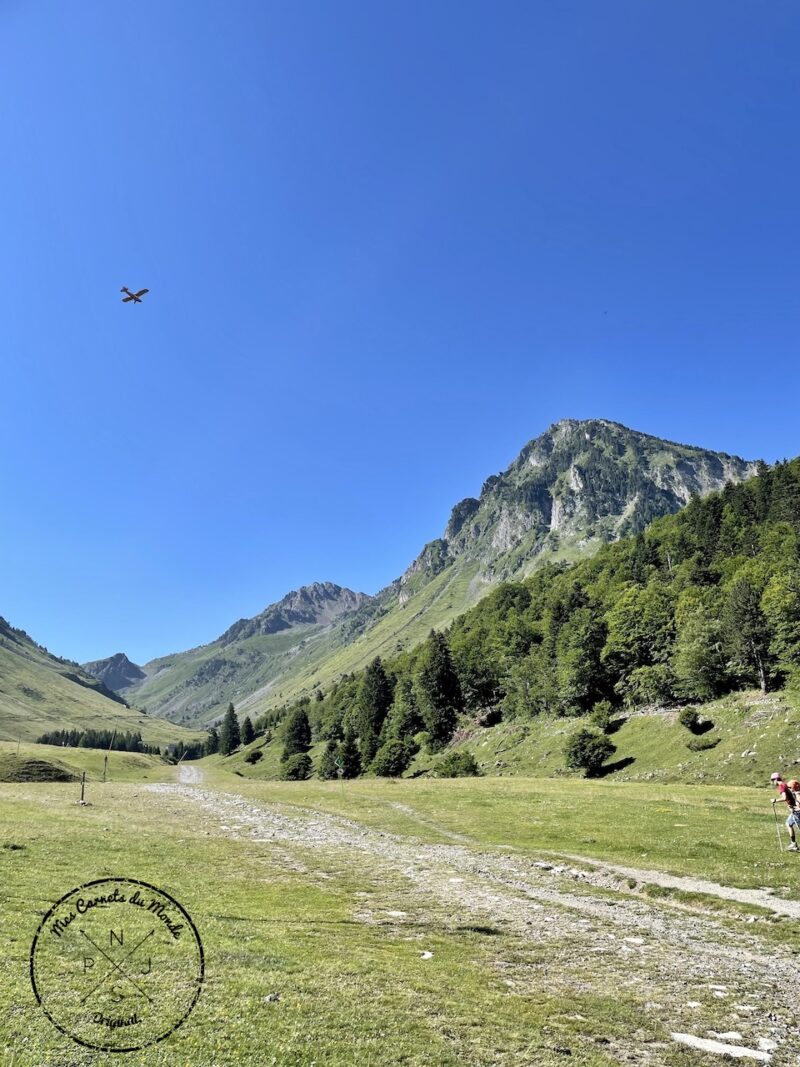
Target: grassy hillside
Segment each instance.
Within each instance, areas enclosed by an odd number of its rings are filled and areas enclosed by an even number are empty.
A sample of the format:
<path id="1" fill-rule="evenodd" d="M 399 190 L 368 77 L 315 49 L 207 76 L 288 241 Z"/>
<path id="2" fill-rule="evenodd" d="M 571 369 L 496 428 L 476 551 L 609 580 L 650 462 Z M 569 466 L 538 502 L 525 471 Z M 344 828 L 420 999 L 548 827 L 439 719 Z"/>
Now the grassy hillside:
<path id="1" fill-rule="evenodd" d="M 678 708 L 649 708 L 637 713 L 619 713 L 613 723 L 611 738 L 616 748 L 604 771 L 605 780 L 699 783 L 738 786 L 763 786 L 775 770 L 800 778 L 800 694 L 788 691 L 765 695 L 755 690 L 732 694 L 696 708 L 703 719 L 715 726 L 696 736 L 678 722 Z M 562 749 L 568 737 L 583 725 L 579 719 L 542 716 L 528 722 L 500 723 L 493 727 L 468 726 L 461 729 L 447 750 L 472 752 L 483 775 L 494 777 L 580 777 L 579 773 L 567 770 Z M 201 762 L 204 766 L 217 767 L 246 778 L 267 779 L 279 777 L 282 741 L 279 733 L 267 744 L 262 737 L 230 757 L 212 756 Z M 440 757 L 422 752 L 415 758 L 404 777 L 431 776 Z M 248 751 L 260 749 L 263 759 L 254 765 L 244 762 Z M 316 763 L 325 744 L 316 742 L 309 753 Z M 697 739 L 709 747 L 697 752 L 687 747 Z"/>
<path id="2" fill-rule="evenodd" d="M 23 781 L 47 781 L 47 771 L 34 765 L 45 764 L 62 771 L 77 781 L 84 771 L 89 782 L 100 782 L 103 776 L 106 753 L 99 750 L 62 747 L 25 743 L 19 744 L 0 741 L 0 782 Z M 108 781 L 124 781 L 157 780 L 170 777 L 174 774 L 174 768 L 159 758 L 142 754 L 111 751 L 108 755 L 106 776 Z M 92 795 L 87 793 L 87 798 L 91 801 Z"/>
<path id="3" fill-rule="evenodd" d="M 36 644 L 25 634 L 2 621 L 0 625 L 0 740 L 33 741 L 45 731 L 72 727 L 81 728 L 116 729 L 121 732 L 140 731 L 146 743 L 159 746 L 182 739 L 189 741 L 200 734 L 142 714 L 108 695 L 101 685 L 74 664 L 56 658 Z"/>
<path id="4" fill-rule="evenodd" d="M 264 696 L 295 657 L 330 631 L 334 623 L 342 617 L 351 617 L 372 600 L 365 594 L 347 589 L 330 582 L 317 582 L 291 592 L 253 618 L 238 620 L 214 641 L 191 650 L 158 658 L 140 668 L 119 654 L 107 659 L 86 664 L 86 669 L 99 678 L 113 677 L 122 683 L 119 690 L 130 701 L 154 714 L 185 724 L 212 723 L 232 701 L 240 704 L 245 697 Z"/>
<path id="5" fill-rule="evenodd" d="M 310 625 L 272 634 L 256 634 L 229 646 L 217 641 L 187 652 L 161 658 L 146 665 L 147 680 L 131 692 L 130 698 L 157 715 L 182 723 L 204 723 L 214 720 L 223 712 L 230 700 L 241 706 L 253 692 L 263 694 L 286 665 L 323 631 L 323 627 Z"/>

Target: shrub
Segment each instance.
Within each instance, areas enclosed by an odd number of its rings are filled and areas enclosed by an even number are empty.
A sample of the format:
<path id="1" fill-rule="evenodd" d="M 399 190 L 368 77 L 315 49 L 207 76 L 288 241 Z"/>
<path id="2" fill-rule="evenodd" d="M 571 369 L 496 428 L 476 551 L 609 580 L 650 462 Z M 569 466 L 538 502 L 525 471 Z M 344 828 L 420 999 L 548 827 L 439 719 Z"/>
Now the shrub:
<path id="1" fill-rule="evenodd" d="M 371 769 L 376 775 L 383 777 L 400 777 L 408 767 L 415 753 L 415 747 L 413 743 L 397 739 L 393 739 L 384 743 L 378 750 L 372 762 Z"/>
<path id="2" fill-rule="evenodd" d="M 594 707 L 588 718 L 588 722 L 604 733 L 608 733 L 611 727 L 613 712 L 613 706 L 609 700 L 604 700 L 597 703 Z"/>
<path id="3" fill-rule="evenodd" d="M 433 777 L 444 778 L 473 777 L 482 775 L 474 758 L 470 752 L 451 752 L 437 761 L 433 769 Z"/>
<path id="4" fill-rule="evenodd" d="M 245 755 L 245 762 L 249 764 L 254 764 L 263 759 L 263 753 L 259 750 L 254 750 Z"/>
<path id="5" fill-rule="evenodd" d="M 604 734 L 594 729 L 582 728 L 572 735 L 565 744 L 564 752 L 568 767 L 575 769 L 583 769 L 587 778 L 598 773 L 603 764 L 616 749 L 612 741 Z"/>
<path id="6" fill-rule="evenodd" d="M 714 748 L 720 742 L 721 738 L 717 737 L 713 738 L 700 736 L 702 737 L 693 737 L 686 743 L 686 747 L 693 752 L 698 752 Z"/>
<path id="7" fill-rule="evenodd" d="M 311 776 L 312 770 L 312 762 L 310 757 L 305 753 L 298 753 L 291 756 L 284 762 L 281 774 L 281 780 L 290 781 L 306 780 Z"/>
<path id="8" fill-rule="evenodd" d="M 691 732 L 695 730 L 700 721 L 700 717 L 697 711 L 693 708 L 689 707 L 685 707 L 680 712 L 678 716 L 679 723 Z"/>
<path id="9" fill-rule="evenodd" d="M 687 728 L 692 734 L 699 735 L 713 729 L 714 723 L 708 719 L 703 719 L 695 709 L 688 707 L 682 709 L 678 716 L 680 724 Z"/>

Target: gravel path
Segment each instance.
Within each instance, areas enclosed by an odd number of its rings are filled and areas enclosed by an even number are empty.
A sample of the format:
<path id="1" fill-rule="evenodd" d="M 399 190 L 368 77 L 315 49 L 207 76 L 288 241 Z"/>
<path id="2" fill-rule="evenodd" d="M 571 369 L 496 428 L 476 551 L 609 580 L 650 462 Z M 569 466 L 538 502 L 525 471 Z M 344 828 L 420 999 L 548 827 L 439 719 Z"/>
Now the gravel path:
<path id="1" fill-rule="evenodd" d="M 625 879 L 656 883 L 767 907 L 785 916 L 798 917 L 797 905 L 758 891 L 732 890 L 701 880 L 681 878 L 573 857 L 573 861 L 591 863 L 595 870 L 494 852 L 484 852 L 462 843 L 432 844 L 370 829 L 348 819 L 250 801 L 239 795 L 206 788 L 199 769 L 182 765 L 178 784 L 157 784 L 146 788 L 201 811 L 207 833 L 292 847 L 323 870 L 326 860 L 358 853 L 377 869 L 390 869 L 404 879 L 415 907 L 433 899 L 455 919 L 488 922 L 548 950 L 548 984 L 555 978 L 568 988 L 607 994 L 610 987 L 640 996 L 651 1021 L 658 1021 L 686 1048 L 686 1036 L 697 1038 L 698 1064 L 723 1055 L 742 1056 L 724 1048 L 752 1050 L 751 1061 L 800 1067 L 800 1043 L 794 1014 L 797 965 L 793 957 L 776 955 L 747 928 L 733 930 L 714 919 L 630 895 Z M 641 1044 L 636 1034 L 613 1052 L 621 1063 L 661 1065 L 664 1045 Z M 362 921 L 386 921 L 384 914 L 360 910 Z"/>

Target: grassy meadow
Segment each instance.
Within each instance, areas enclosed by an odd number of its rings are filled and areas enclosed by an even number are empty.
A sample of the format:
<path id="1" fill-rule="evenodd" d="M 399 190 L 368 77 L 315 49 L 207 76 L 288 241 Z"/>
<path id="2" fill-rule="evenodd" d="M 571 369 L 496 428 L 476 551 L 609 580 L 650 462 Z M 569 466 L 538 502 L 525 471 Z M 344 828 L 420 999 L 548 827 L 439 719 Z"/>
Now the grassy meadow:
<path id="1" fill-rule="evenodd" d="M 591 781 L 508 778 L 387 780 L 365 779 L 342 782 L 255 782 L 236 779 L 218 770 L 208 772 L 208 782 L 253 798 L 312 811 L 321 811 L 350 818 L 373 828 L 434 843 L 449 843 L 459 838 L 476 847 L 518 850 L 536 855 L 581 855 L 587 858 L 701 878 L 744 888 L 769 886 L 794 899 L 800 899 L 800 856 L 779 854 L 769 787 L 755 788 Z"/>
<path id="2" fill-rule="evenodd" d="M 62 893 L 91 879 L 112 876 L 139 878 L 173 894 L 190 912 L 205 944 L 207 979 L 199 1004 L 186 1024 L 162 1044 L 126 1056 L 125 1062 L 144 1067 L 256 1065 L 473 1065 L 574 1064 L 603 1067 L 620 1062 L 614 1052 L 631 1032 L 653 1047 L 656 1063 L 687 1067 L 712 1061 L 669 1042 L 663 1026 L 648 1016 L 641 996 L 610 981 L 599 989 L 570 984 L 552 961 L 562 958 L 581 966 L 580 931 L 544 943 L 520 937 L 502 923 L 484 925 L 458 909 L 414 891 L 402 872 L 385 868 L 378 859 L 299 845 L 234 839 L 173 794 L 148 790 L 152 780 L 175 777 L 175 769 L 148 758 L 111 753 L 108 783 L 97 780 L 103 754 L 54 752 L 90 773 L 89 807 L 78 807 L 76 785 L 0 783 L 0 896 L 4 918 L 0 935 L 5 981 L 0 988 L 0 1046 L 12 1067 L 118 1067 L 119 1055 L 87 1051 L 58 1034 L 33 1001 L 28 974 L 29 945 L 41 916 Z M 287 783 L 244 780 L 204 761 L 206 788 L 244 796 L 250 803 L 290 812 L 326 812 L 404 839 L 545 857 L 564 852 L 716 880 L 739 886 L 770 886 L 783 895 L 797 896 L 796 856 L 778 854 L 767 789 L 511 778 Z M 779 922 L 747 928 L 773 944 L 791 924 Z M 0 760 L 15 759 L 3 745 Z"/>
<path id="3" fill-rule="evenodd" d="M 41 916 L 62 893 L 90 879 L 116 875 L 140 878 L 172 893 L 189 911 L 204 940 L 208 981 L 190 1020 L 165 1043 L 125 1057 L 126 1064 L 219 1067 L 236 1064 L 348 1065 L 355 1064 L 556 1064 L 570 1047 L 572 1063 L 598 1066 L 616 1062 L 604 1052 L 602 1042 L 622 1036 L 637 1020 L 642 1004 L 610 989 L 606 996 L 575 994 L 535 978 L 542 950 L 500 930 L 474 927 L 433 903 L 410 902 L 402 877 L 389 878 L 367 861 L 355 867 L 330 857 L 208 836 L 201 821 L 188 820 L 170 796 L 148 793 L 140 785 L 110 783 L 91 790 L 92 807 L 78 808 L 71 785 L 0 785 L 0 890 L 4 919 L 0 934 L 5 980 L 0 989 L 0 1030 L 6 1063 L 19 1067 L 118 1065 L 120 1056 L 82 1049 L 57 1033 L 34 1002 L 28 975 L 28 949 Z M 509 986 L 503 968 L 530 972 L 531 979 Z M 366 905 L 378 920 L 359 918 Z M 677 1050 L 671 1063 L 688 1063 Z"/>

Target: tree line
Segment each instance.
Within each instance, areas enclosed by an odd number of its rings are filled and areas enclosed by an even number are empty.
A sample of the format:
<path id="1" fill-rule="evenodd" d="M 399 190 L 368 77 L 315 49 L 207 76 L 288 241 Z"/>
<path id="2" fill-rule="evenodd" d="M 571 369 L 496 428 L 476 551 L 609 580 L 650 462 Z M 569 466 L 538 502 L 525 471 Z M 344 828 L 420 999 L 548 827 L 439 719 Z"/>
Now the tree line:
<path id="1" fill-rule="evenodd" d="M 72 729 L 46 732 L 37 738 L 36 743 L 70 747 L 100 749 L 161 755 L 159 746 L 150 746 L 145 744 L 139 731 L 125 733 L 104 729 Z"/>

